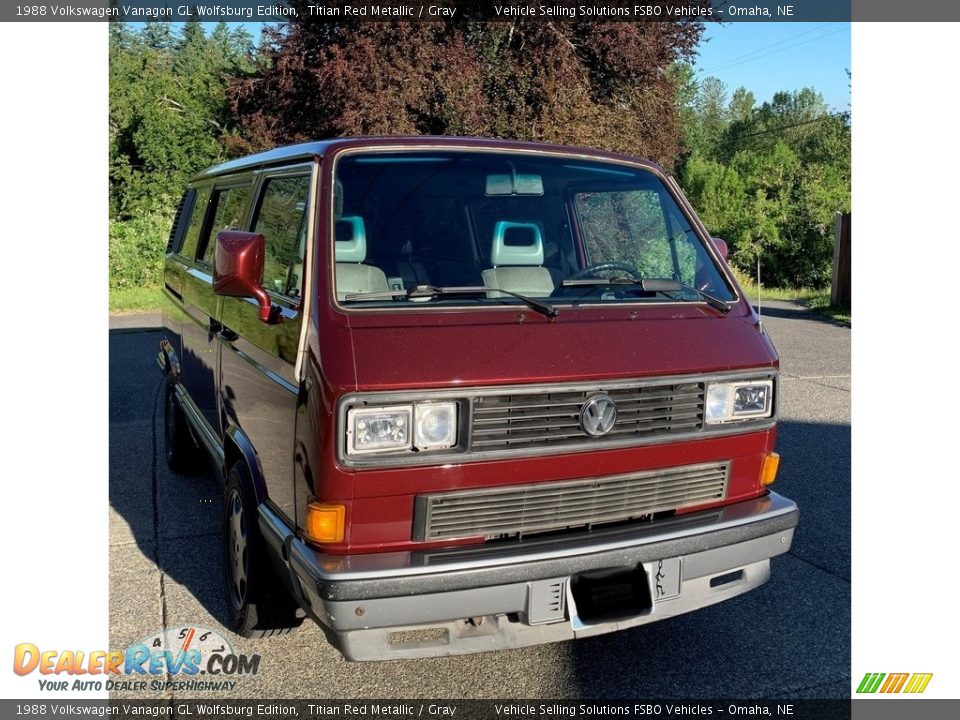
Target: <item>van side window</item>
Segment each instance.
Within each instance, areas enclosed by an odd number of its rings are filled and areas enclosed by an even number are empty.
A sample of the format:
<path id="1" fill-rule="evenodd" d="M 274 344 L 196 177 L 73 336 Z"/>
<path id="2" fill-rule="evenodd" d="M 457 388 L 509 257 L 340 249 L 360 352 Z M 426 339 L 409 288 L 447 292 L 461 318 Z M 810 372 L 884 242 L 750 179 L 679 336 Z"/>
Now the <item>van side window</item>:
<path id="1" fill-rule="evenodd" d="M 195 199 L 190 210 L 189 221 L 179 253 L 191 261 L 194 259 L 197 251 L 198 243 L 211 194 L 209 186 L 196 189 Z"/>
<path id="2" fill-rule="evenodd" d="M 263 234 L 265 239 L 264 286 L 268 291 L 292 297 L 299 297 L 303 270 L 306 234 L 306 208 L 309 190 L 309 176 L 271 178 L 266 181 L 258 206 L 254 223 L 254 232 Z"/>
<path id="3" fill-rule="evenodd" d="M 196 195 L 196 189 L 189 189 L 182 197 L 178 205 L 173 221 L 166 249 L 166 253 L 178 253 L 182 246 L 185 234 L 187 223 Z"/>
<path id="4" fill-rule="evenodd" d="M 213 214 L 213 220 L 206 235 L 206 243 L 203 253 L 202 262 L 208 265 L 213 265 L 217 233 L 223 230 L 244 230 L 243 223 L 250 192 L 250 186 L 240 186 L 215 190 L 211 202 Z"/>

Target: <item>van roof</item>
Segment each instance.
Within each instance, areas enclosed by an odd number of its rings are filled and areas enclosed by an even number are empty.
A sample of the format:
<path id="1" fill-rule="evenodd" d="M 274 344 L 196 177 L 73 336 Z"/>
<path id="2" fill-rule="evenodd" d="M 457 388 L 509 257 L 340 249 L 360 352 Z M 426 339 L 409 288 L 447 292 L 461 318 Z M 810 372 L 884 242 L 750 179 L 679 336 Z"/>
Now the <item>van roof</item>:
<path id="1" fill-rule="evenodd" d="M 576 154 L 596 159 L 636 162 L 663 170 L 653 162 L 633 156 L 594 149 L 542 143 L 488 138 L 422 135 L 418 136 L 371 136 L 338 138 L 303 143 L 280 147 L 233 160 L 208 168 L 194 177 L 193 181 L 244 171 L 285 164 L 294 161 L 322 157 L 333 147 L 390 147 L 415 145 L 469 147 L 489 149 L 503 149 L 551 151 Z"/>

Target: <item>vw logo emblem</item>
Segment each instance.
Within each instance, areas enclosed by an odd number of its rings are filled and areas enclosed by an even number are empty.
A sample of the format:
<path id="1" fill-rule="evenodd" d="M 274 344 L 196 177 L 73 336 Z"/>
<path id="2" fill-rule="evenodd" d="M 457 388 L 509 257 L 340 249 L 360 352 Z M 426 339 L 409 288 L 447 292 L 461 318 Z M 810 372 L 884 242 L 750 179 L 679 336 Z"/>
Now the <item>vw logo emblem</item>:
<path id="1" fill-rule="evenodd" d="M 613 427 L 617 419 L 617 407 L 613 400 L 605 394 L 597 394 L 590 397 L 580 410 L 579 418 L 580 426 L 586 434 L 592 437 L 599 437 L 608 433 Z"/>

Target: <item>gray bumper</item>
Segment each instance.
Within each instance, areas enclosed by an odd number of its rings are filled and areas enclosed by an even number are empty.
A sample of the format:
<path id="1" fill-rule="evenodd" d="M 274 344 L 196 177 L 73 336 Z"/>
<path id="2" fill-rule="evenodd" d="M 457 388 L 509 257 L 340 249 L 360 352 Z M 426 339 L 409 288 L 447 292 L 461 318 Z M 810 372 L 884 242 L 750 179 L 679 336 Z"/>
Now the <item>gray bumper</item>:
<path id="1" fill-rule="evenodd" d="M 768 496 L 718 509 L 651 523 L 641 528 L 599 530 L 582 539 L 542 539 L 509 544 L 411 553 L 403 552 L 350 556 L 323 555 L 288 534 L 269 510 L 260 510 L 263 535 L 285 560 L 301 602 L 348 659 L 361 660 L 410 658 L 468 653 L 523 646 L 610 632 L 674 616 L 739 595 L 763 584 L 769 577 L 769 558 L 789 551 L 799 514 L 794 502 L 772 493 Z M 592 570 L 641 566 L 645 569 L 651 585 L 652 606 L 636 617 L 592 624 L 581 620 L 571 591 L 569 577 Z M 658 575 L 676 575 L 663 598 L 653 582 Z"/>

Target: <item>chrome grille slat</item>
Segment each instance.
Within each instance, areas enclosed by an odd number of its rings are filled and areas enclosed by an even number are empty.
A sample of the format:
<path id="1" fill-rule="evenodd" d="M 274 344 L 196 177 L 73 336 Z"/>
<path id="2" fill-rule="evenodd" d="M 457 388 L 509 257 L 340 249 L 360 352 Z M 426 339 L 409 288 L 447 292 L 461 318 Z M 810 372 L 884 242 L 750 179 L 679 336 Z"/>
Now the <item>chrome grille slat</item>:
<path id="1" fill-rule="evenodd" d="M 619 418 L 630 417 L 635 417 L 645 413 L 652 417 L 657 417 L 657 413 L 661 413 L 665 409 L 673 408 L 672 418 L 680 414 L 695 417 L 699 415 L 701 404 L 697 402 L 688 402 L 686 403 L 674 403 L 668 408 L 662 406 L 646 407 L 628 407 L 618 403 L 618 414 Z M 511 424 L 523 421 L 540 420 L 555 420 L 571 421 L 574 425 L 578 424 L 578 413 L 556 413 L 516 414 L 493 417 L 475 417 L 474 421 L 475 425 L 488 425 L 505 422 Z M 679 410 L 687 412 L 676 412 Z"/>
<path id="2" fill-rule="evenodd" d="M 542 442 L 548 440 L 560 440 L 570 438 L 576 439 L 584 438 L 584 446 L 590 442 L 599 442 L 606 438 L 628 435 L 655 435 L 656 433 L 646 431 L 669 430 L 676 432 L 699 428 L 699 422 L 695 424 L 691 423 L 663 424 L 656 426 L 650 426 L 636 425 L 624 428 L 615 428 L 602 438 L 586 438 L 582 432 L 568 433 L 558 433 L 554 432 L 532 436 L 512 435 L 506 438 L 499 438 L 492 440 L 477 440 L 472 444 L 477 448 L 486 448 L 496 444 L 502 444 L 505 448 L 519 444 L 528 444 L 532 442 Z"/>
<path id="3" fill-rule="evenodd" d="M 525 505 L 523 511 L 523 521 L 527 522 L 556 515 L 561 511 L 570 514 L 586 510 L 595 509 L 590 515 L 592 524 L 598 522 L 597 518 L 605 515 L 618 516 L 629 513 L 624 519 L 666 510 L 674 509 L 685 500 L 694 496 L 699 500 L 701 495 L 711 498 L 720 499 L 719 492 L 723 487 L 722 483 L 715 483 L 699 488 L 697 493 L 689 492 L 654 494 L 639 498 L 625 497 L 617 501 L 603 500 L 604 508 L 597 508 L 598 499 L 573 503 L 563 502 L 561 509 L 560 500 L 550 505 L 543 505 L 537 508 L 531 508 Z M 498 507 L 495 511 L 483 512 L 472 511 L 469 519 L 455 520 L 435 520 L 431 526 L 434 530 L 462 526 L 474 526 L 486 520 L 499 517 L 508 508 Z M 630 511 L 631 503 L 643 503 L 643 510 L 635 512 Z M 463 513 L 464 508 L 456 508 Z"/>
<path id="4" fill-rule="evenodd" d="M 493 408 L 478 406 L 474 407 L 474 414 L 478 419 L 491 420 L 501 419 L 517 415 L 539 416 L 562 415 L 576 415 L 588 395 L 581 400 L 576 402 L 555 403 L 535 405 L 513 405 L 505 407 L 501 406 Z M 671 401 L 667 398 L 619 398 L 613 397 L 619 407 L 633 410 L 633 406 L 657 408 L 670 407 L 678 405 L 684 405 L 695 407 L 699 405 L 702 397 L 686 397 L 680 396 Z"/>
<path id="5" fill-rule="evenodd" d="M 506 427 L 510 430 L 567 428 L 580 428 L 578 419 L 565 417 L 561 418 L 554 416 L 555 422 L 535 422 L 541 418 L 518 417 L 507 419 Z M 622 421 L 630 421 L 636 424 L 651 422 L 662 419 L 661 416 L 651 413 L 644 415 L 637 414 L 629 413 L 618 413 L 618 424 Z M 675 413 L 669 418 L 675 425 L 678 421 L 687 420 L 693 420 L 699 423 L 699 411 Z M 483 427 L 474 429 L 473 436 L 495 435 L 502 433 L 504 427 Z"/>
<path id="6" fill-rule="evenodd" d="M 563 488 L 563 497 L 569 500 L 581 495 L 594 497 L 599 489 L 603 489 L 606 498 L 611 498 L 620 493 L 633 495 L 663 490 L 657 477 L 652 475 L 649 481 L 644 478 L 631 477 L 622 480 L 605 482 L 602 487 L 596 481 L 580 487 L 568 482 L 557 483 Z M 519 489 L 497 492 L 469 491 L 438 498 L 437 503 L 445 506 L 462 508 L 476 506 L 487 508 L 498 502 L 511 503 L 520 498 L 526 498 L 528 503 L 544 498 L 532 497 L 526 489 L 532 486 L 523 486 Z M 725 480 L 725 473 L 721 469 L 711 473 L 704 472 L 700 473 L 695 472 L 670 474 L 670 479 L 676 483 L 682 483 L 683 488 Z M 545 496 L 550 499 L 555 496 Z"/>
<path id="7" fill-rule="evenodd" d="M 725 497 L 729 474 L 729 463 L 711 463 L 615 476 L 456 492 L 418 496 L 413 538 L 424 541 L 481 535 L 488 538 L 506 535 L 518 535 L 629 520 L 659 512 L 674 510 L 721 500 Z"/>
<path id="8" fill-rule="evenodd" d="M 651 437 L 699 431 L 703 426 L 704 384 L 697 382 L 667 383 L 629 387 L 616 386 L 606 389 L 602 385 L 574 392 L 488 395 L 478 399 L 472 404 L 471 449 L 488 451 L 516 448 L 546 448 L 564 446 L 588 445 L 598 440 L 585 434 L 580 425 L 580 409 L 591 396 L 599 392 L 605 393 L 617 404 L 617 423 L 603 438 Z"/>
<path id="9" fill-rule="evenodd" d="M 508 507 L 516 502 L 524 502 L 524 512 L 527 513 L 552 508 L 562 501 L 565 508 L 574 509 L 581 509 L 597 502 L 597 495 L 595 490 L 589 494 L 585 492 L 579 498 L 573 494 L 562 499 L 552 498 L 548 500 L 531 501 L 522 497 L 511 496 L 491 502 L 466 504 L 456 503 L 444 503 L 444 510 L 470 511 L 477 516 L 494 516 L 503 511 L 503 506 Z M 722 487 L 724 479 L 721 475 L 696 484 L 692 484 L 674 492 L 664 491 L 658 488 L 638 493 L 632 493 L 627 490 L 621 491 L 619 495 L 603 495 L 603 502 L 610 504 L 620 502 L 636 501 L 651 498 L 661 498 L 685 496 L 697 490 L 710 492 L 718 486 Z"/>

